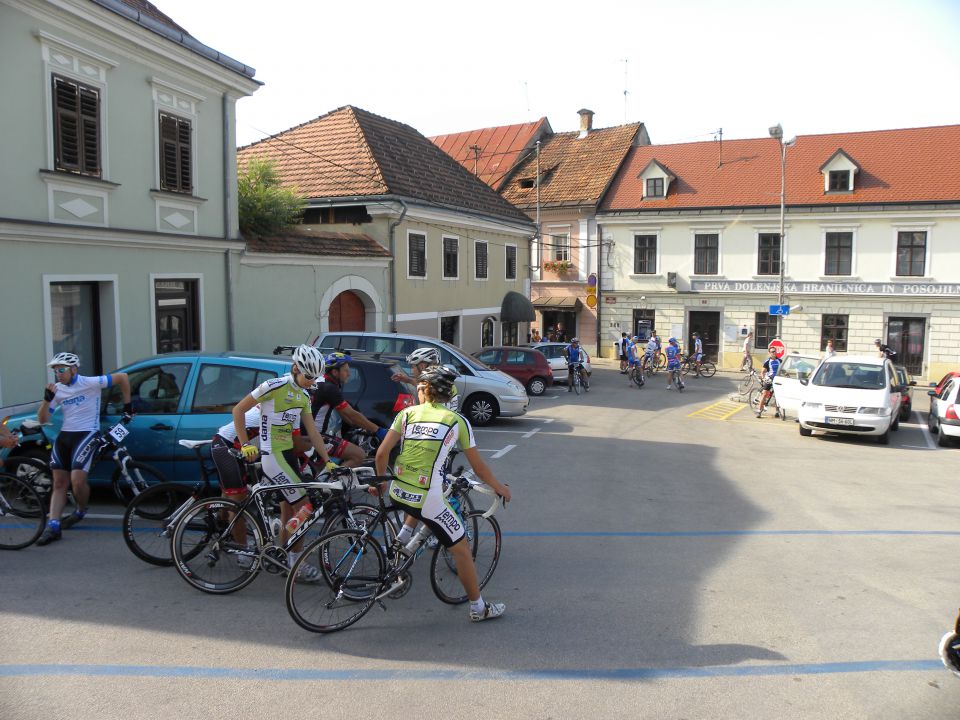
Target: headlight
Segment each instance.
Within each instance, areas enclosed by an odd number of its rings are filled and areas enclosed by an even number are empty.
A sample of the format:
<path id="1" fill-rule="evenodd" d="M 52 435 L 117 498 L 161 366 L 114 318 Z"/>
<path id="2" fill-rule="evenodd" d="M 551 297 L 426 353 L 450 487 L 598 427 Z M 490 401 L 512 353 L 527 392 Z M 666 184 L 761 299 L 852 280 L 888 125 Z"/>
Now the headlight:
<path id="1" fill-rule="evenodd" d="M 811 402 L 804 402 L 802 406 L 808 409 L 817 410 L 822 409 L 823 405 L 821 403 Z"/>
<path id="2" fill-rule="evenodd" d="M 883 416 L 889 416 L 892 410 L 888 407 L 860 407 L 857 412 L 860 414 Z"/>

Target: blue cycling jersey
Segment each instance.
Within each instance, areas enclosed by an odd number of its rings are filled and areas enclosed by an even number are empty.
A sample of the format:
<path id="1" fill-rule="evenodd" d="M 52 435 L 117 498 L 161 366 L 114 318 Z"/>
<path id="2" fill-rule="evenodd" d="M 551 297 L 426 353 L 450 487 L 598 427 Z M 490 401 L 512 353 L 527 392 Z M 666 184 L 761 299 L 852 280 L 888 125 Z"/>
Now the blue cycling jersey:
<path id="1" fill-rule="evenodd" d="M 680 347 L 671 344 L 668 344 L 664 352 L 666 356 L 668 369 L 675 369 L 680 367 L 680 362 L 679 358 L 680 352 Z"/>

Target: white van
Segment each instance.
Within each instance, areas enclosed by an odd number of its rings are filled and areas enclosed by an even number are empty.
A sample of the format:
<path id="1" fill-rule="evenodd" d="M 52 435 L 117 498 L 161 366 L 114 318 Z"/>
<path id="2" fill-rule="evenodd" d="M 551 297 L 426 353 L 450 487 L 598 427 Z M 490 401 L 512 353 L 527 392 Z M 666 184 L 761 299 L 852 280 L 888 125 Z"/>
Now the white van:
<path id="1" fill-rule="evenodd" d="M 459 374 L 456 384 L 461 401 L 460 411 L 475 426 L 485 426 L 498 416 L 511 417 L 524 415 L 530 402 L 523 385 L 503 372 L 492 369 L 455 346 L 438 339 L 426 336 L 369 332 L 326 332 L 313 343 L 324 352 L 341 351 L 359 351 L 395 357 L 405 363 L 405 357 L 417 347 L 433 347 L 439 350 L 442 364 L 453 366 Z"/>
<path id="2" fill-rule="evenodd" d="M 852 355 L 837 355 L 824 360 L 806 384 L 799 413 L 800 434 L 807 437 L 817 430 L 834 433 L 875 436 L 880 444 L 889 444 L 889 431 L 898 429 L 902 387 L 890 359 L 874 356 Z"/>

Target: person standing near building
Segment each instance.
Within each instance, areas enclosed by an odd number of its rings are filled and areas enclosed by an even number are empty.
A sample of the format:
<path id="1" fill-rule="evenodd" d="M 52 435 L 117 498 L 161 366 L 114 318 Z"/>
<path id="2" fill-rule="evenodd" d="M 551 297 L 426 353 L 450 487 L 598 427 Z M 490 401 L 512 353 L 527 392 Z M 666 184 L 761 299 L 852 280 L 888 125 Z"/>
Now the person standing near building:
<path id="1" fill-rule="evenodd" d="M 834 356 L 835 354 L 834 343 L 833 339 L 828 339 L 826 345 L 824 352 L 824 358 L 826 359 Z"/>
<path id="2" fill-rule="evenodd" d="M 879 356 L 894 360 L 897 354 L 898 353 L 889 346 L 885 344 L 879 338 L 874 341 L 874 344 Z"/>
<path id="3" fill-rule="evenodd" d="M 533 328 L 531 332 L 531 344 L 536 344 L 542 342 L 542 339 L 539 332 L 537 328 Z"/>
<path id="4" fill-rule="evenodd" d="M 61 352 L 55 355 L 48 364 L 54 373 L 57 382 L 47 385 L 37 415 L 38 422 L 45 425 L 50 419 L 51 413 L 62 407 L 63 423 L 52 450 L 50 462 L 53 478 L 53 484 L 47 526 L 35 544 L 42 546 L 61 539 L 61 531 L 71 527 L 82 520 L 87 513 L 90 493 L 87 477 L 95 456 L 99 438 L 101 389 L 116 385 L 121 388 L 123 403 L 123 420 L 128 421 L 132 417 L 131 388 L 127 374 L 122 372 L 99 376 L 83 376 L 79 374 L 79 357 L 72 353 Z M 68 486 L 72 488 L 77 507 L 75 512 L 61 520 L 61 514 L 65 506 Z"/>
<path id="5" fill-rule="evenodd" d="M 753 360 L 751 352 L 751 348 L 753 341 L 753 332 L 749 330 L 742 344 L 743 356 L 740 368 L 740 372 L 748 371 L 753 368 Z"/>
<path id="6" fill-rule="evenodd" d="M 625 374 L 627 372 L 628 362 L 627 352 L 628 344 L 628 337 L 627 333 L 623 332 L 621 334 L 621 338 L 618 343 L 620 366 L 620 370 L 621 374 Z"/>

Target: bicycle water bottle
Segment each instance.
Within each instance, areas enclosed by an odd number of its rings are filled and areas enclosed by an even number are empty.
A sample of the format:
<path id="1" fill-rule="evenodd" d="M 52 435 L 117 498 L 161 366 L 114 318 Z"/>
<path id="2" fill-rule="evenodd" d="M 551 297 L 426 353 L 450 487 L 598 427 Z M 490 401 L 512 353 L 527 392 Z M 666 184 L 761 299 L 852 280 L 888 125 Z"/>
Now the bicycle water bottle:
<path id="1" fill-rule="evenodd" d="M 286 530 L 291 533 L 295 532 L 300 526 L 313 512 L 313 506 L 308 500 L 291 519 L 286 524 Z"/>
<path id="2" fill-rule="evenodd" d="M 459 497 L 455 496 L 448 497 L 448 502 L 451 507 L 458 516 L 462 518 L 461 503 Z"/>

